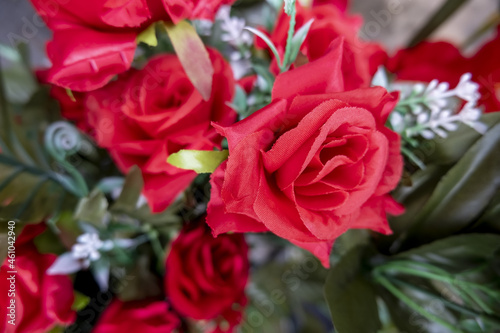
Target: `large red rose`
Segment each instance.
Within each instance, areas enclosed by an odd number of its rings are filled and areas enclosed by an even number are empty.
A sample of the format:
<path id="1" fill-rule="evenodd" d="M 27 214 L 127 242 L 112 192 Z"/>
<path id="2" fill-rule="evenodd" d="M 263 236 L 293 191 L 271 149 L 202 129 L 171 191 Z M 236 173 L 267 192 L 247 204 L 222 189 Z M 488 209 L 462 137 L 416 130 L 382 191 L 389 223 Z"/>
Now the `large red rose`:
<path id="1" fill-rule="evenodd" d="M 248 250 L 244 237 L 240 234 L 228 235 L 228 234 L 213 238 L 208 228 L 201 224 L 194 227 L 188 227 L 182 230 L 178 237 L 173 243 L 166 261 L 165 287 L 168 298 L 176 310 L 184 316 L 198 320 L 215 320 L 219 328 L 215 330 L 232 332 L 241 319 L 243 306 L 247 303 L 244 291 L 248 279 L 249 265 L 247 254 Z"/>
<path id="2" fill-rule="evenodd" d="M 123 302 L 116 299 L 106 308 L 93 331 L 95 333 L 109 333 L 132 332 L 157 333 L 174 332 L 181 327 L 181 322 L 179 318 L 170 308 L 166 301 L 158 300 L 147 300 Z"/>
<path id="3" fill-rule="evenodd" d="M 225 104 L 232 100 L 235 84 L 230 67 L 219 53 L 213 50 L 208 50 L 214 69 L 212 94 L 209 100 L 205 101 L 189 80 L 176 55 L 164 55 L 154 58 L 141 70 L 131 70 L 101 89 L 88 94 L 85 101 L 90 126 L 94 127 L 96 139 L 99 145 L 109 150 L 118 167 L 125 173 L 132 165 L 137 165 L 141 168 L 145 183 L 144 194 L 155 212 L 162 211 L 187 187 L 196 176 L 195 171 L 183 170 L 167 164 L 166 160 L 169 155 L 182 149 L 209 150 L 219 145 L 222 139 L 210 124 L 212 120 L 228 125 L 235 121 L 236 113 Z"/>
<path id="4" fill-rule="evenodd" d="M 386 56 L 384 51 L 378 44 L 365 42 L 359 40 L 358 33 L 363 23 L 361 16 L 350 16 L 344 13 L 334 4 L 323 4 L 308 8 L 302 7 L 297 1 L 296 31 L 310 20 L 314 19 L 306 38 L 299 50 L 311 61 L 317 59 L 325 54 L 332 41 L 339 37 L 343 37 L 345 41 L 345 49 L 344 60 L 350 67 L 353 62 L 357 71 L 345 73 L 345 90 L 369 86 L 373 75 L 376 71 L 378 66 L 384 61 Z M 282 59 L 285 52 L 289 23 L 289 16 L 282 10 L 277 19 L 275 27 L 270 36 Z M 271 69 L 275 74 L 279 72 L 276 61 L 273 61 Z M 266 47 L 262 40 L 256 39 L 256 45 L 262 47 Z"/>
<path id="5" fill-rule="evenodd" d="M 46 229 L 44 224 L 27 225 L 15 241 L 15 256 L 14 269 L 10 268 L 10 263 L 6 259 L 0 269 L 0 332 L 11 333 L 44 333 L 50 331 L 53 327 L 71 324 L 75 319 L 75 314 L 71 308 L 74 301 L 74 295 L 71 281 L 67 276 L 46 274 L 47 269 L 53 264 L 57 257 L 53 254 L 40 254 L 32 240 Z M 9 307 L 11 300 L 15 300 L 15 326 L 8 323 L 11 319 Z M 11 284 L 7 278 L 14 275 L 15 297 L 10 297 L 9 292 Z M 17 271 L 13 274 L 7 272 L 10 271 Z"/>
<path id="6" fill-rule="evenodd" d="M 103 86 L 110 81 L 112 77 L 129 69 L 133 60 L 137 44 L 136 37 L 150 25 L 157 21 L 172 21 L 176 23 L 182 19 L 212 18 L 220 5 L 233 2 L 232 0 L 192 0 L 188 1 L 146 0 L 59 0 L 55 1 L 37 0 L 31 0 L 33 5 L 47 25 L 53 32 L 53 38 L 47 45 L 47 54 L 52 63 L 48 76 L 48 82 L 77 91 L 90 91 Z"/>
<path id="7" fill-rule="evenodd" d="M 218 130 L 227 138 L 229 146 L 229 159 L 216 170 L 211 179 L 212 189 L 208 210 L 207 222 L 213 230 L 214 235 L 230 232 L 260 232 L 268 230 L 314 253 L 327 267 L 332 241 L 350 228 L 366 228 L 387 234 L 391 232 L 386 219 L 386 212 L 399 213 L 402 209 L 388 194 L 398 183 L 402 170 L 402 161 L 399 136 L 384 126 L 388 116 L 397 103 L 398 96 L 379 87 L 344 91 L 342 76 L 342 42 L 338 39 L 326 55 L 308 64 L 278 76 L 274 86 L 272 103 L 249 117 L 231 126 L 219 126 Z"/>

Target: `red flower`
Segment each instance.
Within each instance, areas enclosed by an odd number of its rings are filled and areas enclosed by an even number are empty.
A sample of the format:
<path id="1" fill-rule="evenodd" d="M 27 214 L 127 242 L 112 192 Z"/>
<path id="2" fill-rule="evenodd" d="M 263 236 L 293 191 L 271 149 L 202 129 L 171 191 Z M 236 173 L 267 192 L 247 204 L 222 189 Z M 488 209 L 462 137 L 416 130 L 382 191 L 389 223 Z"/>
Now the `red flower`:
<path id="1" fill-rule="evenodd" d="M 388 59 L 386 66 L 388 70 L 396 75 L 397 79 L 402 80 L 429 82 L 435 79 L 444 82 L 448 82 L 452 87 L 458 83 L 462 74 L 470 70 L 467 64 L 467 60 L 454 45 L 446 42 L 422 42 L 413 48 L 400 50 L 392 58 Z"/>
<path id="2" fill-rule="evenodd" d="M 141 332 L 148 333 L 158 333 L 173 332 L 180 327 L 181 323 L 179 318 L 176 314 L 172 312 L 169 306 L 165 301 L 157 300 L 147 300 L 123 302 L 115 298 L 106 309 L 92 332 L 97 333 Z"/>
<path id="3" fill-rule="evenodd" d="M 468 72 L 472 73 L 472 80 L 480 85 L 479 91 L 481 95 L 478 105 L 484 106 L 486 112 L 500 111 L 500 66 L 496 55 L 500 52 L 500 33 L 496 37 L 485 45 L 471 58 L 467 58 L 462 55 L 456 46 L 446 42 L 423 42 L 413 48 L 400 50 L 393 57 L 388 60 L 386 65 L 388 70 L 396 75 L 398 80 L 430 82 L 431 80 L 436 79 L 442 82 L 448 82 L 452 88 L 458 83 L 461 75 Z"/>
<path id="4" fill-rule="evenodd" d="M 471 59 L 471 71 L 473 75 L 472 80 L 478 83 L 481 86 L 479 90 L 481 97 L 479 104 L 484 106 L 486 112 L 495 112 L 500 111 L 500 64 L 498 60 L 498 56 L 500 53 L 500 24 L 497 28 L 497 33 L 494 39 L 485 44 Z"/>
<path id="5" fill-rule="evenodd" d="M 390 94 L 382 88 L 366 88 L 344 92 L 342 77 L 343 49 L 341 41 L 337 40 L 332 46 L 332 50 L 322 58 L 278 76 L 273 91 L 273 102 L 249 117 L 231 126 L 218 126 L 218 131 L 228 139 L 230 158 L 216 170 L 211 179 L 212 191 L 208 209 L 207 223 L 212 227 L 215 236 L 226 232 L 260 232 L 268 230 L 314 253 L 326 267 L 333 240 L 350 228 L 366 228 L 387 234 L 391 232 L 386 220 L 385 212 L 398 213 L 402 209 L 388 194 L 398 183 L 402 170 L 402 161 L 399 136 L 384 126 L 388 116 L 397 103 L 397 93 Z"/>
<path id="6" fill-rule="evenodd" d="M 119 168 L 125 173 L 132 165 L 137 165 L 141 168 L 145 183 L 144 192 L 154 212 L 162 211 L 187 187 L 196 176 L 195 171 L 183 170 L 167 164 L 166 160 L 169 155 L 182 149 L 209 150 L 219 145 L 222 139 L 215 131 L 209 122 L 214 121 L 229 125 L 235 121 L 236 113 L 225 104 L 232 99 L 235 84 L 230 67 L 218 52 L 209 49 L 210 56 L 214 69 L 212 96 L 208 101 L 204 101 L 185 73 L 177 57 L 173 55 L 165 55 L 151 59 L 142 70 L 132 70 L 124 74 L 117 80 L 97 91 L 88 94 L 86 102 L 89 124 L 94 128 L 97 141 L 99 145 L 109 150 Z"/>
<path id="7" fill-rule="evenodd" d="M 165 9 L 174 23 L 176 23 L 184 19 L 204 19 L 213 20 L 216 13 L 221 5 L 230 5 L 236 1 L 234 0 L 162 0 Z"/>
<path id="8" fill-rule="evenodd" d="M 26 333 L 44 333 L 56 326 L 71 324 L 75 319 L 75 314 L 71 309 L 74 299 L 74 295 L 71 281 L 67 276 L 57 275 L 47 275 L 46 272 L 56 259 L 56 254 L 40 254 L 32 240 L 46 229 L 44 224 L 26 225 L 15 242 L 15 256 L 14 269 L 10 268 L 11 263 L 6 259 L 0 269 L 0 314 L 0 331 L 7 333 L 19 332 Z M 13 300 L 16 309 L 12 312 L 9 308 Z M 15 287 L 11 287 L 10 276 L 16 276 L 13 283 Z M 12 318 L 15 322 L 15 326 L 8 323 Z M 11 298 L 10 289 L 14 291 L 15 296 Z M 15 318 L 11 317 L 11 313 L 15 313 Z M 7 273 L 14 270 L 18 273 Z"/>
<path id="9" fill-rule="evenodd" d="M 215 320 L 223 331 L 231 331 L 240 322 L 242 314 L 242 308 L 246 303 L 246 297 L 244 291 L 248 279 L 249 265 L 247 254 L 248 249 L 244 238 L 241 234 L 229 235 L 222 235 L 214 239 L 208 229 L 203 224 L 193 228 L 186 228 L 182 230 L 178 237 L 172 244 L 171 250 L 166 261 L 166 271 L 165 284 L 166 292 L 174 308 L 184 316 L 198 320 Z M 226 325 L 222 325 L 224 319 Z"/>
<path id="10" fill-rule="evenodd" d="M 362 87 L 368 87 L 377 68 L 385 59 L 385 51 L 377 44 L 364 42 L 359 39 L 358 32 L 362 24 L 362 16 L 349 16 L 332 4 L 323 4 L 309 8 L 304 8 L 297 3 L 296 26 L 296 31 L 311 19 L 314 19 L 307 36 L 300 49 L 310 62 L 324 55 L 332 41 L 339 37 L 343 37 L 345 41 L 345 49 L 344 60 L 350 67 L 353 62 L 357 71 L 345 74 L 346 81 L 344 85 L 346 90 Z M 282 10 L 278 18 L 274 29 L 269 37 L 276 46 L 282 58 L 285 52 L 289 21 L 288 15 Z M 271 71 L 276 74 L 279 72 L 276 61 L 272 62 Z M 256 42 L 257 46 L 265 47 L 264 42 L 257 37 Z"/>
<path id="11" fill-rule="evenodd" d="M 212 18 L 220 5 L 231 2 L 227 0 L 183 1 L 149 0 L 93 0 L 87 1 L 75 0 L 57 1 L 31 0 L 32 4 L 48 26 L 53 32 L 53 39 L 47 45 L 47 54 L 52 63 L 48 76 L 48 82 L 77 91 L 89 91 L 102 87 L 116 75 L 129 69 L 133 60 L 137 42 L 136 37 L 152 23 L 160 20 L 177 22 L 183 19 Z"/>

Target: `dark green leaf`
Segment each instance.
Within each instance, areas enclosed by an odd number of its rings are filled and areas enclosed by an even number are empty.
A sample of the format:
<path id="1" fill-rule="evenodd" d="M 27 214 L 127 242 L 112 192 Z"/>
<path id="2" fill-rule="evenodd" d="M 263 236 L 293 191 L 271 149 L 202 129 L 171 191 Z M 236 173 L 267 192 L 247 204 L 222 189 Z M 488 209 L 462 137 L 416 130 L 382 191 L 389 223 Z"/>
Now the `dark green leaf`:
<path id="1" fill-rule="evenodd" d="M 74 218 L 76 220 L 87 222 L 92 224 L 98 227 L 103 227 L 104 223 L 104 218 L 107 213 L 108 204 L 107 200 L 105 196 L 102 192 L 98 190 L 93 190 L 88 197 L 82 198 L 75 209 Z"/>
<path id="2" fill-rule="evenodd" d="M 128 211 L 136 209 L 137 204 L 141 194 L 142 189 L 144 184 L 140 168 L 133 166 L 129 171 L 127 175 L 119 197 L 118 198 L 111 208 L 112 211 Z"/>
<path id="3" fill-rule="evenodd" d="M 500 235 L 490 234 L 465 234 L 463 235 L 453 236 L 430 243 L 408 251 L 403 252 L 392 257 L 398 259 L 409 259 L 417 261 L 438 264 L 442 268 L 449 268 L 462 267 L 467 268 L 474 267 L 479 263 L 491 258 L 494 253 L 500 248 Z"/>
<path id="4" fill-rule="evenodd" d="M 463 124 L 461 124 L 457 130 L 449 133 L 447 138 L 436 137 L 435 139 L 423 142 L 415 153 L 423 160 L 426 165 L 435 164 L 445 165 L 457 162 L 476 141 L 482 137 L 482 135 L 470 127 Z M 500 123 L 500 112 L 486 113 L 481 117 L 480 121 L 485 124 L 490 128 Z"/>
<path id="5" fill-rule="evenodd" d="M 372 287 L 363 277 L 361 271 L 362 259 L 364 251 L 364 247 L 357 247 L 345 255 L 338 264 L 331 269 L 328 275 L 325 286 L 325 295 L 332 317 L 336 332 L 343 333 L 370 333 L 377 332 L 381 327 L 376 300 L 376 296 Z"/>
<path id="6" fill-rule="evenodd" d="M 470 148 L 460 161 L 443 177 L 421 211 L 416 218 L 412 236 L 416 239 L 425 241 L 442 237 L 455 233 L 469 226 L 480 214 L 495 194 L 500 186 L 500 155 L 498 151 L 500 144 L 500 123 L 492 128 Z"/>

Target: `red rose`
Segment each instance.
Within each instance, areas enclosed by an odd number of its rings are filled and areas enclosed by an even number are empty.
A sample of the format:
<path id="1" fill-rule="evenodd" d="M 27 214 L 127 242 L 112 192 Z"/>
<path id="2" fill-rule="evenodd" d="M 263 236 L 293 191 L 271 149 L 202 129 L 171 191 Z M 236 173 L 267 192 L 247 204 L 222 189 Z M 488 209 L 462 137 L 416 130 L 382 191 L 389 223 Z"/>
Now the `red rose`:
<path id="1" fill-rule="evenodd" d="M 32 240 L 46 229 L 44 224 L 27 225 L 15 241 L 15 254 L 14 269 L 10 268 L 11 263 L 6 259 L 0 269 L 0 322 L 0 331 L 7 333 L 19 332 L 34 333 L 44 333 L 59 325 L 63 326 L 72 323 L 75 319 L 75 313 L 71 309 L 74 299 L 74 295 L 71 281 L 67 276 L 46 274 L 47 270 L 58 257 L 53 254 L 40 254 Z M 8 309 L 13 299 L 15 303 L 15 326 L 8 323 L 13 318 L 9 316 L 12 312 Z M 15 297 L 8 296 L 11 284 L 8 278 L 15 275 L 14 289 Z M 14 270 L 18 273 L 7 273 Z"/>
<path id="2" fill-rule="evenodd" d="M 31 0 L 34 7 L 53 32 L 53 39 L 47 44 L 47 52 L 52 64 L 48 74 L 48 82 L 77 91 L 86 91 L 95 89 L 104 85 L 115 75 L 130 68 L 135 52 L 137 35 L 151 23 L 151 15 L 145 0 L 120 1 L 108 0 L 95 0 L 85 1 L 73 0 L 57 1 Z"/>
<path id="3" fill-rule="evenodd" d="M 469 72 L 472 74 L 472 80 L 480 85 L 479 91 L 481 95 L 478 105 L 484 106 L 486 112 L 494 112 L 500 110 L 500 96 L 499 92 L 500 80 L 500 66 L 496 55 L 500 52 L 500 37 L 498 36 L 486 44 L 473 56 L 469 58 L 464 57 L 456 46 L 446 42 L 423 42 L 413 48 L 400 50 L 393 57 L 388 60 L 386 65 L 388 70 L 396 75 L 397 80 L 417 81 L 428 82 L 436 79 L 442 82 L 448 82 L 452 88 L 457 85 L 462 74 Z"/>
<path id="4" fill-rule="evenodd" d="M 458 83 L 462 74 L 470 70 L 467 65 L 467 60 L 454 45 L 446 42 L 422 42 L 413 48 L 400 50 L 392 58 L 388 59 L 386 66 L 388 70 L 396 75 L 397 79 L 402 80 L 429 82 L 436 79 L 442 82 L 448 82 L 452 87 Z"/>
<path id="5" fill-rule="evenodd" d="M 177 22 L 183 19 L 212 18 L 220 5 L 234 1 L 227 0 L 184 1 L 148 0 L 92 0 L 88 1 L 74 0 L 59 0 L 55 1 L 39 0 L 31 0 L 33 5 L 47 25 L 53 32 L 53 39 L 47 45 L 47 54 L 52 63 L 48 76 L 48 81 L 54 84 L 77 91 L 89 91 L 102 87 L 116 75 L 129 69 L 133 60 L 137 44 L 136 40 L 138 35 L 153 23 L 160 20 Z"/>
<path id="6" fill-rule="evenodd" d="M 213 20 L 216 13 L 221 5 L 230 5 L 236 1 L 234 0 L 162 0 L 165 9 L 174 23 L 176 23 L 184 19 L 204 19 Z"/>
<path id="7" fill-rule="evenodd" d="M 186 228 L 182 230 L 177 239 L 173 242 L 166 261 L 166 269 L 165 286 L 167 295 L 174 308 L 184 316 L 198 320 L 215 320 L 224 331 L 231 331 L 241 320 L 242 307 L 246 304 L 246 297 L 244 291 L 248 279 L 249 265 L 247 254 L 248 250 L 244 237 L 240 234 L 228 235 L 222 235 L 214 239 L 207 228 L 203 224 L 193 228 Z M 222 320 L 227 322 L 222 326 Z"/>
<path id="8" fill-rule="evenodd" d="M 314 19 L 306 38 L 300 49 L 310 62 L 324 55 L 332 41 L 339 37 L 343 37 L 345 41 L 345 49 L 344 60 L 350 67 L 352 62 L 355 66 L 356 72 L 345 73 L 346 82 L 344 84 L 346 90 L 369 86 L 373 75 L 376 71 L 379 64 L 385 60 L 385 51 L 377 44 L 364 42 L 359 39 L 358 34 L 362 24 L 362 16 L 349 16 L 330 3 L 306 8 L 297 3 L 296 26 L 296 31 L 310 20 Z M 270 36 L 282 58 L 285 52 L 289 23 L 289 16 L 282 10 L 278 18 L 274 29 Z M 276 61 L 273 61 L 271 69 L 275 74 L 279 72 Z M 257 38 L 255 45 L 265 47 L 264 42 Z"/>
<path id="9" fill-rule="evenodd" d="M 388 116 L 397 103 L 398 97 L 396 93 L 390 94 L 382 88 L 367 88 L 343 92 L 342 71 L 342 43 L 338 39 L 332 46 L 332 50 L 322 58 L 278 76 L 274 86 L 272 103 L 249 117 L 231 126 L 218 126 L 218 131 L 227 138 L 229 146 L 229 159 L 216 170 L 211 179 L 212 191 L 208 209 L 207 223 L 212 227 L 215 236 L 226 232 L 260 232 L 268 230 L 314 253 L 327 266 L 333 240 L 350 228 L 366 228 L 387 234 L 391 232 L 386 219 L 386 212 L 398 213 L 402 209 L 388 194 L 398 183 L 402 170 L 402 161 L 399 136 L 384 126 Z"/>
<path id="10" fill-rule="evenodd" d="M 176 314 L 172 312 L 169 306 L 165 301 L 157 300 L 147 300 L 123 302 L 115 298 L 106 309 L 92 332 L 97 333 L 141 332 L 148 333 L 160 333 L 173 332 L 180 327 L 181 323 L 179 318 Z"/>
<path id="11" fill-rule="evenodd" d="M 131 70 L 123 75 L 117 80 L 97 91 L 88 94 L 85 102 L 88 114 L 89 123 L 95 130 L 95 135 L 99 145 L 109 150 L 118 167 L 125 173 L 132 165 L 137 165 L 141 168 L 145 183 L 144 193 L 154 212 L 162 211 L 187 187 L 196 176 L 195 171 L 183 170 L 167 164 L 166 160 L 169 155 L 182 149 L 209 150 L 219 145 L 222 139 L 211 126 L 210 121 L 221 122 L 227 126 L 236 120 L 236 113 L 225 103 L 232 100 L 234 90 L 234 80 L 230 67 L 218 52 L 209 49 L 210 56 L 214 69 L 212 96 L 205 102 L 198 91 L 194 88 L 175 55 L 165 55 L 151 59 L 142 70 Z"/>

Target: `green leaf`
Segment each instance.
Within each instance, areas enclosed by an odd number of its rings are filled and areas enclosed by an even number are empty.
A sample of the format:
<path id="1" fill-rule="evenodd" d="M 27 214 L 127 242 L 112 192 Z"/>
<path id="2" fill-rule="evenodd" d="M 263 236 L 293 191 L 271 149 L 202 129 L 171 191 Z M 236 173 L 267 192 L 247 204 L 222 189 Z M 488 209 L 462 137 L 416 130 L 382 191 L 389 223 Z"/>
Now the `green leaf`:
<path id="1" fill-rule="evenodd" d="M 89 196 L 81 199 L 76 207 L 73 219 L 90 223 L 98 227 L 103 227 L 104 218 L 107 213 L 108 204 L 107 200 L 105 196 L 102 192 L 98 190 L 93 190 Z"/>
<path id="2" fill-rule="evenodd" d="M 185 150 L 183 149 L 178 152 L 170 155 L 167 159 L 167 163 L 182 169 L 190 170 L 194 170 L 198 173 L 212 173 L 222 162 L 228 158 L 229 154 L 228 150 L 216 151 L 192 150 Z"/>
<path id="3" fill-rule="evenodd" d="M 491 258 L 493 253 L 500 248 L 500 235 L 490 234 L 462 234 L 464 235 L 453 236 L 442 239 L 398 254 L 392 257 L 398 259 L 409 259 L 420 262 L 425 262 L 435 264 L 439 264 L 441 268 L 447 269 L 458 268 L 466 268 L 476 267 L 477 264 Z"/>
<path id="4" fill-rule="evenodd" d="M 170 23 L 165 23 L 165 27 L 179 60 L 187 75 L 191 81 L 194 87 L 198 90 L 205 101 L 209 100 L 211 95 L 214 70 L 208 53 L 202 41 L 198 35 L 194 27 L 186 21 L 182 21 L 174 25 Z"/>
<path id="5" fill-rule="evenodd" d="M 133 166 L 129 171 L 127 175 L 119 197 L 112 206 L 110 210 L 117 211 L 126 211 L 135 210 L 143 188 L 144 184 L 140 168 Z"/>
<path id="6" fill-rule="evenodd" d="M 37 83 L 35 80 L 31 70 L 27 65 L 23 59 L 23 56 L 19 50 L 0 44 L 0 57 L 1 57 L 9 61 L 9 66 L 1 72 L 5 83 L 7 99 L 13 103 L 26 103 L 37 88 Z"/>
<path id="7" fill-rule="evenodd" d="M 461 123 L 456 131 L 449 132 L 447 138 L 436 137 L 435 139 L 422 142 L 421 144 L 415 153 L 420 156 L 426 165 L 435 164 L 445 165 L 457 162 L 475 142 L 483 136 L 471 127 Z M 488 130 L 500 122 L 500 112 L 483 114 L 479 121 L 488 126 Z"/>
<path id="8" fill-rule="evenodd" d="M 301 27 L 301 28 L 297 30 L 291 41 L 290 49 L 289 51 L 290 53 L 288 59 L 288 63 L 284 65 L 287 67 L 294 63 L 297 56 L 299 52 L 300 48 L 304 41 L 314 20 L 315 19 L 311 19 L 306 23 Z"/>
<path id="9" fill-rule="evenodd" d="M 281 58 L 278 51 L 277 51 L 276 47 L 272 41 L 262 32 L 258 30 L 251 27 L 245 27 L 245 29 L 251 32 L 262 39 L 271 50 L 277 62 L 279 67 L 281 67 L 282 63 Z"/>
<path id="10" fill-rule="evenodd" d="M 72 305 L 72 310 L 74 311 L 78 311 L 82 310 L 89 304 L 91 299 L 87 296 L 77 291 L 74 291 L 74 295 L 75 297 L 74 301 Z"/>
<path id="11" fill-rule="evenodd" d="M 247 108 L 247 97 L 245 91 L 238 85 L 236 85 L 235 94 L 231 105 L 236 112 L 241 115 L 245 115 Z"/>
<path id="12" fill-rule="evenodd" d="M 156 35 L 156 23 L 153 23 L 139 34 L 136 39 L 137 44 L 141 43 L 141 42 L 146 44 L 152 47 L 156 47 L 158 45 L 158 41 Z"/>
<path id="13" fill-rule="evenodd" d="M 343 333 L 370 333 L 377 332 L 381 327 L 376 300 L 376 295 L 372 287 L 364 278 L 361 271 L 364 247 L 356 247 L 345 255 L 338 264 L 331 269 L 326 280 L 325 287 L 325 295 L 333 320 L 336 332 Z"/>
<path id="14" fill-rule="evenodd" d="M 480 214 L 495 194 L 500 184 L 500 160 L 498 152 L 500 145 L 500 123 L 492 128 L 470 148 L 460 161 L 443 177 L 421 211 L 416 218 L 412 233 L 412 238 L 425 241 L 442 237 L 455 233 L 469 226 Z"/>

